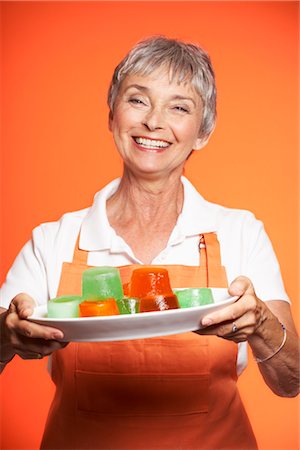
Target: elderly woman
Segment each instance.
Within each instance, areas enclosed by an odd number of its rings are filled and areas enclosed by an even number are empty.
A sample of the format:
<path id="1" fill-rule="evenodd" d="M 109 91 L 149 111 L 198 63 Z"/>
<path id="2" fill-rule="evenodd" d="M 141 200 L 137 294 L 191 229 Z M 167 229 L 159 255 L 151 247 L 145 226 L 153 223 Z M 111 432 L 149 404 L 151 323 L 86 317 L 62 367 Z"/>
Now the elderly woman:
<path id="1" fill-rule="evenodd" d="M 124 162 L 123 177 L 112 182 L 98 193 L 91 208 L 64 215 L 59 222 L 40 225 L 34 230 L 32 240 L 27 243 L 17 258 L 2 289 L 2 356 L 3 366 L 17 354 L 26 359 L 37 358 L 52 354 L 52 376 L 57 387 L 41 448 L 62 449 L 256 449 L 256 442 L 236 387 L 237 377 L 246 366 L 246 346 L 248 341 L 266 384 L 277 394 L 286 397 L 298 395 L 297 336 L 276 258 L 262 224 L 249 212 L 225 208 L 205 201 L 182 174 L 187 158 L 207 142 L 215 124 L 215 88 L 214 75 L 208 55 L 198 46 L 162 37 L 154 37 L 136 45 L 116 68 L 109 91 L 108 100 L 110 111 L 109 124 L 117 148 Z M 183 273 L 187 286 L 228 287 L 230 294 L 239 297 L 235 303 L 205 317 L 198 332 L 156 338 L 127 341 L 95 343 L 61 343 L 62 331 L 29 322 L 26 318 L 32 313 L 34 305 L 44 303 L 58 294 L 71 294 L 80 266 L 119 266 L 136 267 L 137 264 L 162 265 L 170 270 L 172 282 L 177 286 Z"/>

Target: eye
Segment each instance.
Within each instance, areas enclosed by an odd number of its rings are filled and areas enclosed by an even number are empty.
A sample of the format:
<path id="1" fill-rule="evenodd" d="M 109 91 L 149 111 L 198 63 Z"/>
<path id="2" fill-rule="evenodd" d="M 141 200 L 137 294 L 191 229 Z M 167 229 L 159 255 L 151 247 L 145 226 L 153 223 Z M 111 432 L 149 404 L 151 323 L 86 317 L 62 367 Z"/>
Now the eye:
<path id="1" fill-rule="evenodd" d="M 129 98 L 128 102 L 129 100 L 129 104 L 130 103 L 137 105 L 145 105 L 145 102 L 138 98 L 134 97 L 133 98 Z"/>
<path id="2" fill-rule="evenodd" d="M 190 113 L 190 111 L 188 107 L 180 105 L 177 105 L 173 107 L 173 109 L 179 112 L 184 113 Z"/>

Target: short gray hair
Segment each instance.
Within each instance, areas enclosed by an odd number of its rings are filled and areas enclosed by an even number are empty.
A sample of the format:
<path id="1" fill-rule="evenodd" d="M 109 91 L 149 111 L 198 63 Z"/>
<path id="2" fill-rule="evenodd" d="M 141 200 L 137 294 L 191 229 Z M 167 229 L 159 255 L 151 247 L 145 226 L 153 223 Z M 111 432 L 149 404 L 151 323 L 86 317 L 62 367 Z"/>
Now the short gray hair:
<path id="1" fill-rule="evenodd" d="M 110 109 L 110 119 L 112 119 L 116 99 L 122 82 L 127 75 L 134 74 L 148 75 L 157 69 L 165 66 L 169 72 L 172 82 L 175 78 L 178 82 L 189 81 L 193 86 L 202 99 L 203 107 L 203 116 L 199 134 L 202 140 L 204 146 L 215 127 L 216 115 L 216 90 L 214 73 L 209 55 L 203 49 L 196 45 L 191 43 L 187 43 L 176 39 L 172 39 L 162 36 L 155 36 L 144 40 L 135 45 L 118 65 L 115 70 L 112 78 L 108 93 L 108 105 Z"/>

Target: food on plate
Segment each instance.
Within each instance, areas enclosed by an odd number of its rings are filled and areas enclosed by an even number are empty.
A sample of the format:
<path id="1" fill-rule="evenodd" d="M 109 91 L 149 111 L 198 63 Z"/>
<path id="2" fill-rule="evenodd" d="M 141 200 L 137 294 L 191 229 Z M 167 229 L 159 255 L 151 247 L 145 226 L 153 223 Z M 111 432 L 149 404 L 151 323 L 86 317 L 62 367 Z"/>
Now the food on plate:
<path id="1" fill-rule="evenodd" d="M 146 312 L 159 311 L 163 311 L 173 309 L 178 309 L 179 307 L 178 301 L 176 296 L 174 295 L 153 295 L 155 296 L 147 297 L 143 297 L 140 301 L 140 313 Z"/>
<path id="2" fill-rule="evenodd" d="M 136 298 L 128 298 L 124 297 L 123 299 L 119 300 L 117 300 L 117 305 L 121 314 L 134 314 L 139 313 L 140 305 L 140 300 Z"/>
<path id="3" fill-rule="evenodd" d="M 135 269 L 132 274 L 129 286 L 129 296 L 140 299 L 140 305 L 139 312 L 161 311 L 171 309 L 178 309 L 179 307 L 178 301 L 176 296 L 171 289 L 168 271 L 164 268 L 149 266 Z"/>
<path id="4" fill-rule="evenodd" d="M 177 290 L 173 291 L 176 293 L 180 307 L 181 308 L 187 308 L 196 306 L 200 306 L 209 304 L 214 303 L 212 292 L 211 288 L 189 288 L 187 289 Z"/>
<path id="5" fill-rule="evenodd" d="M 120 313 L 117 304 L 116 300 L 112 298 L 107 298 L 109 299 L 94 301 L 82 301 L 79 306 L 80 313 L 80 317 L 104 316 L 119 315 Z"/>
<path id="6" fill-rule="evenodd" d="M 101 267 L 96 267 L 88 269 L 83 272 L 82 279 L 82 298 L 89 301 L 98 300 L 109 298 L 112 298 L 116 300 L 121 300 L 124 296 L 119 270 L 115 267 L 103 266 Z"/>
<path id="7" fill-rule="evenodd" d="M 126 289 L 126 297 L 124 293 L 119 270 L 115 267 L 104 266 L 89 268 L 82 273 L 82 296 L 65 296 L 52 299 L 48 302 L 48 318 L 69 318 L 141 313 L 207 305 L 214 302 L 211 288 L 192 288 L 172 290 L 167 269 L 153 266 L 143 266 L 134 270 Z"/>
<path id="8" fill-rule="evenodd" d="M 79 305 L 82 300 L 81 296 L 62 296 L 50 300 L 47 304 L 48 316 L 50 318 L 74 318 L 79 317 Z"/>

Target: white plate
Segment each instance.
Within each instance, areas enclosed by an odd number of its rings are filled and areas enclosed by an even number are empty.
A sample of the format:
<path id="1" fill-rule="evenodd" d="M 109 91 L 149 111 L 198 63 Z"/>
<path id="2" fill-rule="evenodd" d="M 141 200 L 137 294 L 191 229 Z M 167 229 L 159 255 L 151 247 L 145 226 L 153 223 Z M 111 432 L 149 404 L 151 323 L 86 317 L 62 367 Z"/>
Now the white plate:
<path id="1" fill-rule="evenodd" d="M 91 317 L 65 319 L 47 318 L 47 305 L 42 305 L 35 308 L 33 315 L 29 317 L 29 320 L 42 325 L 52 326 L 63 331 L 64 335 L 64 341 L 82 342 L 87 341 L 107 341 L 126 340 L 146 338 L 176 334 L 197 330 L 201 328 L 201 319 L 210 312 L 219 310 L 237 300 L 237 297 L 230 297 L 227 290 L 222 288 L 213 288 L 212 292 L 215 303 L 201 306 L 163 311 L 141 313 L 132 315 L 126 315 Z"/>

